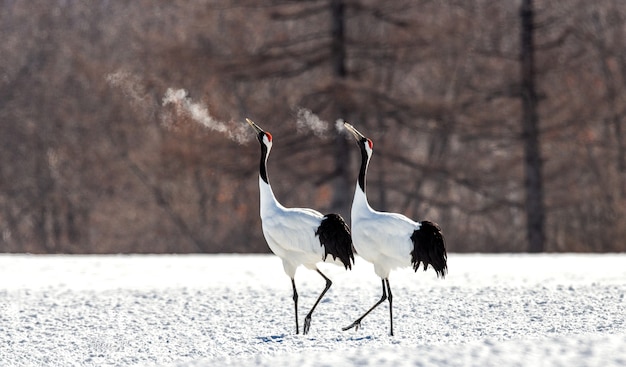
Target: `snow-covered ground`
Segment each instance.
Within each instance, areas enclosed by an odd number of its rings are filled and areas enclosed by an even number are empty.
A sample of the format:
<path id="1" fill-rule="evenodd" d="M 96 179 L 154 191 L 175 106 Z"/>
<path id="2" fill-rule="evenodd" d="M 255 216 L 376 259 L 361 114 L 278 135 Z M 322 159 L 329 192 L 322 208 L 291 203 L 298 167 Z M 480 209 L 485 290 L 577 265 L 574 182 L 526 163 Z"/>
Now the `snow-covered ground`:
<path id="1" fill-rule="evenodd" d="M 310 335 L 295 335 L 290 280 L 284 275 L 280 261 L 272 255 L 36 256 L 32 255 L 0 255 L 0 366 L 252 366 L 405 366 L 626 366 L 626 254 L 582 255 L 497 255 L 449 254 L 449 276 L 437 280 L 433 271 L 415 273 L 410 269 L 393 272 L 390 281 L 394 296 L 395 337 L 388 336 L 388 307 L 386 302 L 365 319 L 360 330 L 340 331 L 381 297 L 380 283 L 371 266 L 358 257 L 351 273 L 326 263 L 322 268 L 335 282 L 314 315 Z M 299 289 L 301 322 L 325 283 L 315 272 L 299 269 L 296 278 Z"/>

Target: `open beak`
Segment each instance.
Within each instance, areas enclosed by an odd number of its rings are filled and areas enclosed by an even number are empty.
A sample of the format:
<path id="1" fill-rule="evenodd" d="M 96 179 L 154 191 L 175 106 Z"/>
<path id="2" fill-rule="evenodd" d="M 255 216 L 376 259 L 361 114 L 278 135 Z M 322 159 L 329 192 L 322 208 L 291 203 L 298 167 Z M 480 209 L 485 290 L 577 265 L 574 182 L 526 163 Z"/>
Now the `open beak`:
<path id="1" fill-rule="evenodd" d="M 357 141 L 359 141 L 365 138 L 367 138 L 357 130 L 350 124 L 346 122 L 344 122 L 344 126 L 354 137 Z"/>
<path id="2" fill-rule="evenodd" d="M 248 118 L 246 118 L 247 123 L 256 130 L 257 134 L 258 133 L 264 132 L 258 125 Z"/>

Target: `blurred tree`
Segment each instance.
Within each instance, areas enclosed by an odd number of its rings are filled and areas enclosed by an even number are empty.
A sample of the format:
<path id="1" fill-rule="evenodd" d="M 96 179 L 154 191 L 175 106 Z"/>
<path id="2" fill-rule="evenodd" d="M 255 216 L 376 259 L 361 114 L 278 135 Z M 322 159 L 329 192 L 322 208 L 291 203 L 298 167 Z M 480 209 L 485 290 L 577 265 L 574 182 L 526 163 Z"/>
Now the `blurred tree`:
<path id="1" fill-rule="evenodd" d="M 274 134 L 276 144 L 269 164 L 275 192 L 287 206 L 308 206 L 349 215 L 358 151 L 331 127 L 337 118 L 347 119 L 374 140 L 376 152 L 370 169 L 369 198 L 374 207 L 441 222 L 452 251 L 527 251 L 533 212 L 525 185 L 526 138 L 534 135 L 538 154 L 529 162 L 542 175 L 534 182 L 543 189 L 544 215 L 544 251 L 623 251 L 626 232 L 626 186 L 624 130 L 626 63 L 623 59 L 626 5 L 618 0 L 532 1 L 534 66 L 534 93 L 520 75 L 523 26 L 519 2 L 406 0 L 384 3 L 368 0 L 327 0 L 254 2 L 246 0 L 84 2 L 32 0 L 28 2 L 0 1 L 0 202 L 0 251 L 91 253 L 130 252 L 267 252 L 258 217 L 258 144 L 233 142 L 227 135 L 205 128 L 172 105 L 162 105 L 167 88 L 186 88 L 191 101 L 205 107 L 213 117 L 233 128 L 249 117 Z M 298 128 L 299 108 L 310 109 L 329 125 L 322 133 Z M 526 130 L 522 127 L 524 89 L 535 105 L 536 125 Z"/>
<path id="2" fill-rule="evenodd" d="M 545 214 L 543 194 L 542 161 L 540 142 L 538 106 L 538 95 L 535 84 L 536 73 L 535 66 L 535 42 L 534 38 L 535 26 L 533 0 L 522 0 L 520 11 L 521 23 L 521 50 L 520 54 L 522 115 L 522 136 L 524 148 L 524 159 L 525 181 L 524 185 L 526 193 L 525 205 L 527 228 L 528 248 L 529 252 L 544 252 L 545 232 L 544 228 Z"/>

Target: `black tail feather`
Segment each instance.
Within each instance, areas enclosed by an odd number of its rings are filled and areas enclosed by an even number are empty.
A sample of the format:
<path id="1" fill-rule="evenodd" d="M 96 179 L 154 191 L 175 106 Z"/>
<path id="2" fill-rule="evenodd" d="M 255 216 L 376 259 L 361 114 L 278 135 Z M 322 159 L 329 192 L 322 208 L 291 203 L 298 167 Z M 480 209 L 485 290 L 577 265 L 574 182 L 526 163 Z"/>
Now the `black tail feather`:
<path id="1" fill-rule="evenodd" d="M 326 260 L 328 254 L 332 255 L 334 259 L 339 258 L 345 267 L 347 269 L 351 269 L 352 263 L 354 263 L 354 255 L 350 230 L 341 216 L 337 214 L 327 214 L 324 218 L 315 233 L 319 238 L 320 244 L 324 249 L 325 253 L 323 259 Z"/>
<path id="2" fill-rule="evenodd" d="M 425 272 L 430 264 L 433 267 L 438 277 L 444 278 L 447 272 L 447 254 L 445 246 L 445 241 L 440 227 L 435 223 L 428 221 L 422 221 L 420 228 L 414 231 L 411 237 L 414 247 L 411 253 L 413 267 L 416 272 L 422 262 Z"/>

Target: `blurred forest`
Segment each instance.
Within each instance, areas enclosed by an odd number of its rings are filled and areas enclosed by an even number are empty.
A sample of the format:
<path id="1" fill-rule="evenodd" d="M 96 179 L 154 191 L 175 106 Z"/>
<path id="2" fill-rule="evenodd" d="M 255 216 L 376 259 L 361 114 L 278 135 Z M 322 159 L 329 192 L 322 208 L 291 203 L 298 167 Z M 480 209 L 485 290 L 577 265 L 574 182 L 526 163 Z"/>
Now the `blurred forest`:
<path id="1" fill-rule="evenodd" d="M 258 214 L 258 143 L 253 139 L 238 143 L 224 133 L 206 128 L 174 104 L 163 104 L 167 88 L 187 90 L 190 99 L 206 107 L 215 120 L 237 129 L 249 117 L 275 136 L 269 161 L 269 176 L 277 198 L 286 206 L 314 208 L 323 212 L 338 211 L 348 218 L 360 160 L 355 142 L 333 129 L 336 119 L 346 119 L 375 142 L 368 178 L 368 195 L 373 208 L 403 213 L 417 220 L 428 219 L 440 223 L 452 252 L 593 251 L 626 251 L 626 2 L 619 0 L 505 0 L 414 0 L 202 1 L 136 0 L 132 1 L 0 0 L 0 252 L 64 253 L 267 252 Z M 299 128 L 297 121 L 303 109 L 310 110 L 331 128 L 321 133 Z"/>

